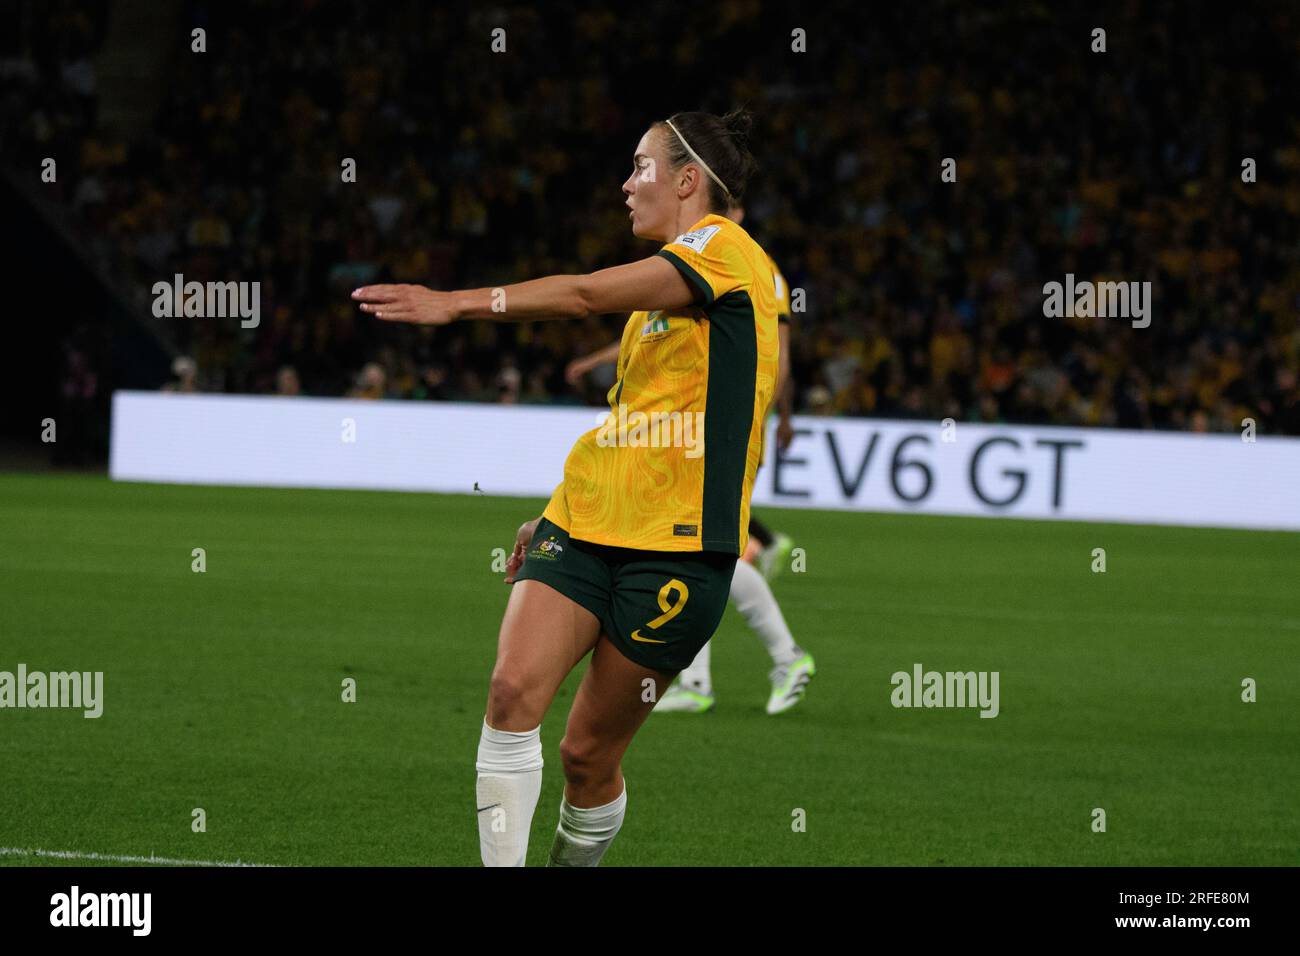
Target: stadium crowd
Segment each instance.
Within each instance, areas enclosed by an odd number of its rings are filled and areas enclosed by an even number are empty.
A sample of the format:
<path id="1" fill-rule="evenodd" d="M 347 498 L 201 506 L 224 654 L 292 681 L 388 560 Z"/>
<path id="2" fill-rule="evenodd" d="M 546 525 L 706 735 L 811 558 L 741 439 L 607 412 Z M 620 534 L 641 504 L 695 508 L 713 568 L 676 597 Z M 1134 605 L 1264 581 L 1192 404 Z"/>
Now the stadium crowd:
<path id="1" fill-rule="evenodd" d="M 747 201 L 747 224 L 801 293 L 792 352 L 796 412 L 1237 432 L 1249 416 L 1263 433 L 1300 433 L 1300 119 L 1290 105 L 1297 83 L 1297 12 L 1283 5 L 1225 23 L 1219 33 L 1187 25 L 1186 4 L 1132 5 L 1107 17 L 1109 51 L 1095 54 L 1088 22 L 1034 6 L 980 12 L 956 3 L 871 10 L 838 3 L 805 15 L 808 53 L 792 52 L 790 26 L 753 0 L 730 0 L 718 7 L 640 3 L 636 17 L 566 5 L 563 17 L 512 7 L 300 2 L 275 30 L 249 32 L 246 13 L 270 4 L 190 4 L 193 21 L 207 30 L 207 53 L 176 55 L 150 134 L 128 144 L 98 123 L 95 53 L 105 34 L 101 7 L 56 2 L 41 8 L 47 45 L 0 60 L 0 130 L 7 164 L 61 156 L 55 195 L 73 214 L 83 241 L 149 309 L 149 288 L 159 280 L 261 281 L 261 325 L 206 319 L 169 319 L 179 355 L 171 389 L 526 403 L 599 403 L 612 373 L 566 382 L 566 363 L 615 339 L 619 317 L 568 323 L 469 323 L 436 329 L 387 326 L 360 316 L 346 293 L 359 284 L 393 280 L 444 288 L 495 285 L 548 273 L 587 271 L 652 253 L 630 234 L 619 189 L 641 130 L 668 110 L 748 105 L 758 120 L 752 145 L 763 167 Z M 1043 284 L 1078 279 L 1151 282 L 1155 309 L 1148 329 L 1118 318 L 1045 318 Z M 675 50 L 638 43 L 650 20 L 678 23 Z M 491 29 L 507 28 L 507 53 L 490 53 Z M 956 158 L 955 183 L 940 177 L 944 158 Z M 356 160 L 356 182 L 343 182 L 343 159 Z M 1255 160 L 1257 181 L 1243 182 L 1243 158 Z"/>

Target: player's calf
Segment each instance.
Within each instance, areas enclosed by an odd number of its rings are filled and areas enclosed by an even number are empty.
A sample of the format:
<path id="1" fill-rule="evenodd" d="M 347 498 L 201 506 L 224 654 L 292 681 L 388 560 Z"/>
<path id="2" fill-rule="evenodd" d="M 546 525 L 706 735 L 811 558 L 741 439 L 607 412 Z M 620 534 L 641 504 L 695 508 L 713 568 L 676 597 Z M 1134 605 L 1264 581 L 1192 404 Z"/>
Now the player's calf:
<path id="1" fill-rule="evenodd" d="M 570 733 L 561 741 L 560 751 L 566 782 L 556 834 L 548 861 L 550 866 L 597 866 L 620 828 L 626 811 L 626 790 L 618 757 L 594 738 Z"/>

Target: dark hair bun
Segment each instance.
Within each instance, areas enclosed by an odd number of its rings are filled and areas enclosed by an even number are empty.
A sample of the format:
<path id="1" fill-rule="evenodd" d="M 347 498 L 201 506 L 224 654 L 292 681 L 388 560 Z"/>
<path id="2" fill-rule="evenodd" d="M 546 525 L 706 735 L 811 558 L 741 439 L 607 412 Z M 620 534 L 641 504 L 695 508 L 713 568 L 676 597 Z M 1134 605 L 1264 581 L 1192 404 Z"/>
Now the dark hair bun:
<path id="1" fill-rule="evenodd" d="M 742 107 L 731 110 L 722 117 L 722 123 L 729 133 L 736 139 L 739 146 L 747 146 L 749 137 L 753 126 L 753 115 L 746 109 Z"/>

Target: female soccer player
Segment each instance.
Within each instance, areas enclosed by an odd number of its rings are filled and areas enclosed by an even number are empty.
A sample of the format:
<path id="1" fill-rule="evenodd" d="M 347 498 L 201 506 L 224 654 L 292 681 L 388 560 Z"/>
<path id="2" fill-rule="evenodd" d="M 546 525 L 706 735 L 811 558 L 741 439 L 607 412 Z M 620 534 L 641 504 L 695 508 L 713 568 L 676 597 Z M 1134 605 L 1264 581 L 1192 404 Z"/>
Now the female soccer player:
<path id="1" fill-rule="evenodd" d="M 662 691 L 713 634 L 722 616 L 738 555 L 747 546 L 750 497 L 761 448 L 763 417 L 772 397 L 779 358 L 776 307 L 767 255 L 725 211 L 740 199 L 756 165 L 747 147 L 750 117 L 740 110 L 723 117 L 691 111 L 651 125 L 636 146 L 631 174 L 622 186 L 634 235 L 664 244 L 654 257 L 584 275 L 557 275 L 499 288 L 438 292 L 419 286 L 370 286 L 353 292 L 364 311 L 386 320 L 439 324 L 459 319 L 531 320 L 632 312 L 623 334 L 609 419 L 577 440 L 565 463 L 564 477 L 541 516 L 520 527 L 506 577 L 515 583 L 502 622 L 476 764 L 480 842 L 484 865 L 523 865 L 541 780 L 540 723 L 563 679 L 589 652 L 592 658 L 572 705 L 560 751 L 566 783 L 550 864 L 597 865 L 622 824 L 627 798 L 620 760 Z"/>
<path id="2" fill-rule="evenodd" d="M 796 644 L 767 580 L 788 557 L 793 543 L 784 533 L 773 536 L 751 512 L 748 548 L 736 565 L 729 596 L 755 635 L 759 637 L 772 659 L 773 668 L 769 676 L 772 685 L 766 709 L 770 715 L 782 714 L 798 704 L 816 670 L 812 656 Z M 682 670 L 676 682 L 662 695 L 654 713 L 706 713 L 714 708 L 715 700 L 711 678 L 711 641 L 705 643 L 691 664 Z M 779 412 L 778 441 L 783 450 L 794 433 L 790 420 L 788 345 L 792 318 L 788 286 L 776 263 L 769 258 L 777 307 L 780 352 L 775 394 Z M 617 342 L 568 363 L 565 380 L 574 385 L 588 372 L 600 366 L 617 363 L 621 342 Z M 744 222 L 744 208 L 738 205 L 727 209 L 726 216 L 739 224 Z"/>

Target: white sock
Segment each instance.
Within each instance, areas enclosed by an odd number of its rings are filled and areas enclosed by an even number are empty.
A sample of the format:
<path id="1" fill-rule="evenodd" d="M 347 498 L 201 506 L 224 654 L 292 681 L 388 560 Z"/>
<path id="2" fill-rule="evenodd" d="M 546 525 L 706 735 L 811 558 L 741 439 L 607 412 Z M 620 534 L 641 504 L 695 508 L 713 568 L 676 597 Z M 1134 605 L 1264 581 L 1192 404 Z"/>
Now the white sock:
<path id="1" fill-rule="evenodd" d="M 749 562 L 737 561 L 731 587 L 730 596 L 739 611 L 762 641 L 776 665 L 787 664 L 797 659 L 802 653 L 796 644 L 767 582 L 759 571 Z"/>
<path id="2" fill-rule="evenodd" d="M 711 695 L 711 682 L 710 653 L 711 639 L 700 650 L 690 665 L 680 672 L 679 679 L 683 687 L 705 695 Z"/>
<path id="3" fill-rule="evenodd" d="M 559 822 L 547 866 L 582 867 L 596 867 L 622 825 L 626 808 L 627 796 L 625 784 L 623 791 L 617 799 L 605 805 L 593 808 L 577 808 L 569 804 L 566 798 L 562 798 Z"/>
<path id="4" fill-rule="evenodd" d="M 492 729 L 484 719 L 476 766 L 478 773 L 476 787 L 481 854 L 483 866 L 524 866 L 531 823 L 540 792 L 543 761 L 539 727 L 527 732 L 511 732 Z"/>

